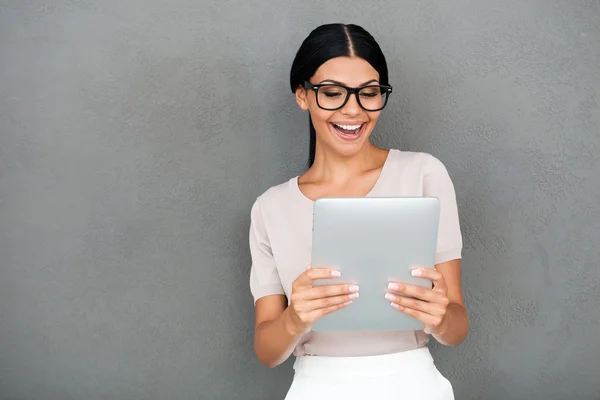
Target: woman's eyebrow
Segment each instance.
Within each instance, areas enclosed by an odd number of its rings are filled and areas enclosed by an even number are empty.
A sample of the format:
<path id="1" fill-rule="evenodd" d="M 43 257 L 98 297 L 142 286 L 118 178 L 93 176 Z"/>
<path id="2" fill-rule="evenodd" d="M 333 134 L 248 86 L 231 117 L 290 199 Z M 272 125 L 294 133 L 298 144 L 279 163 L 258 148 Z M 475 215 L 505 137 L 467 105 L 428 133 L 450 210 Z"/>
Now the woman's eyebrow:
<path id="1" fill-rule="evenodd" d="M 330 82 L 338 85 L 347 86 L 343 83 L 335 80 L 329 79 L 327 79 L 322 81 L 318 84 L 322 84 L 326 82 Z M 359 85 L 360 86 L 365 86 L 371 83 L 375 82 L 379 83 L 377 79 L 373 79 L 371 80 L 366 82 Z"/>

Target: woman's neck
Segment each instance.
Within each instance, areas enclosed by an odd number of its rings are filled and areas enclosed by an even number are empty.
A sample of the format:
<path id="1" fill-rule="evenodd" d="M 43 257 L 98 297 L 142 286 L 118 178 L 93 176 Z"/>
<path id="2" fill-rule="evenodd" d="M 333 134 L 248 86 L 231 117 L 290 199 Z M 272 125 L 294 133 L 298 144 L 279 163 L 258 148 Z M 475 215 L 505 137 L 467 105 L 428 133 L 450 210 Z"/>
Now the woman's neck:
<path id="1" fill-rule="evenodd" d="M 326 150 L 321 150 L 317 145 L 317 151 L 315 155 L 315 160 L 312 166 L 305 175 L 306 181 L 317 182 L 325 182 L 342 184 L 346 182 L 350 181 L 354 178 L 374 169 L 380 169 L 383 165 L 387 157 L 388 151 L 377 147 L 369 142 L 362 150 L 350 157 L 345 157 Z"/>

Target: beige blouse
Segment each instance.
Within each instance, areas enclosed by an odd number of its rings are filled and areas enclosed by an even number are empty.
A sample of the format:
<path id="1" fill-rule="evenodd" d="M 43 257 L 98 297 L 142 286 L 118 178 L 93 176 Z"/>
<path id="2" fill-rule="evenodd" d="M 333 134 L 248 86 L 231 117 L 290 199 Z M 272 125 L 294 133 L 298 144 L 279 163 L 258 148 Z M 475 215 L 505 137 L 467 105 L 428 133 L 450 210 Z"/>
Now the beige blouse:
<path id="1" fill-rule="evenodd" d="M 250 271 L 250 289 L 255 301 L 264 296 L 282 294 L 290 298 L 292 282 L 304 271 L 311 258 L 313 202 L 299 190 L 297 176 L 284 183 L 272 187 L 256 199 L 251 211 L 251 222 L 249 240 L 252 263 Z M 376 184 L 367 196 L 380 197 L 423 196 L 440 198 L 441 204 L 436 256 L 436 264 L 462 257 L 462 240 L 454 186 L 443 163 L 430 154 L 391 149 Z M 387 354 L 410 350 L 425 346 L 430 336 L 422 331 L 326 332 L 310 331 L 303 336 L 294 351 L 294 355 L 347 356 L 357 356 Z"/>

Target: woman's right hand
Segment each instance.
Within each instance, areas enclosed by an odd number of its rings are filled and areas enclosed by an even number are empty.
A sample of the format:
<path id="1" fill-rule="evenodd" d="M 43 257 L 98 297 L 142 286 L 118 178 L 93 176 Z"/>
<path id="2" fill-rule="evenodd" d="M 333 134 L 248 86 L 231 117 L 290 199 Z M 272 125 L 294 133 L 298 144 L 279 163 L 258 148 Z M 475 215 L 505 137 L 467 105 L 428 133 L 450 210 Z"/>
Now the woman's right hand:
<path id="1" fill-rule="evenodd" d="M 307 268 L 292 284 L 291 302 L 289 306 L 290 315 L 293 326 L 293 330 L 298 333 L 303 333 L 310 330 L 314 322 L 325 315 L 338 310 L 347 307 L 354 299 L 358 298 L 358 294 L 359 286 L 351 284 L 341 284 L 313 287 L 312 284 L 315 280 L 320 279 L 335 278 L 340 276 L 340 272 L 334 269 L 312 269 L 310 263 Z"/>

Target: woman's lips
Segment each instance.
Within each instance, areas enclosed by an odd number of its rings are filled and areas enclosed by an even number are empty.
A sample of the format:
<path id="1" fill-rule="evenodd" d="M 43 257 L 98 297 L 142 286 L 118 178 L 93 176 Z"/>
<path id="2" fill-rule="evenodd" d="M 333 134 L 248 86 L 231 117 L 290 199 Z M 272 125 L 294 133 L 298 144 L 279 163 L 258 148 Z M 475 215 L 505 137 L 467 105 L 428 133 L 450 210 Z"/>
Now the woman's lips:
<path id="1" fill-rule="evenodd" d="M 365 122 L 361 123 L 353 122 L 346 122 L 342 123 L 329 123 L 330 129 L 340 138 L 345 141 L 355 141 L 359 139 L 362 135 L 366 126 Z M 354 131 L 347 129 L 356 127 L 359 126 L 358 131 Z"/>

